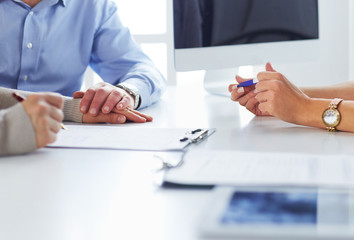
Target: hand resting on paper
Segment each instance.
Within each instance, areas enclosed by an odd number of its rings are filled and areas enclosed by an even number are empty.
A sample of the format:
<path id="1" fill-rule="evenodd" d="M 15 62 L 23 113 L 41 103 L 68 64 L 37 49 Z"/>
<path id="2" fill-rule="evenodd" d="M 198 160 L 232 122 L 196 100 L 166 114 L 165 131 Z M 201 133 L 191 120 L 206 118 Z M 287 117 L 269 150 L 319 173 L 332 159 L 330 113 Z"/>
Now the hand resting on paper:
<path id="1" fill-rule="evenodd" d="M 150 116 L 142 113 L 138 111 L 134 110 L 129 107 L 126 108 L 121 110 L 115 108 L 114 107 L 110 113 L 104 113 L 100 110 L 96 116 L 94 116 L 88 112 L 83 114 L 82 122 L 85 123 L 106 123 L 119 124 L 123 124 L 129 121 L 137 123 L 143 123 L 150 122 L 154 119 Z M 73 98 L 82 98 L 84 94 L 83 92 L 76 92 L 76 93 Z"/>

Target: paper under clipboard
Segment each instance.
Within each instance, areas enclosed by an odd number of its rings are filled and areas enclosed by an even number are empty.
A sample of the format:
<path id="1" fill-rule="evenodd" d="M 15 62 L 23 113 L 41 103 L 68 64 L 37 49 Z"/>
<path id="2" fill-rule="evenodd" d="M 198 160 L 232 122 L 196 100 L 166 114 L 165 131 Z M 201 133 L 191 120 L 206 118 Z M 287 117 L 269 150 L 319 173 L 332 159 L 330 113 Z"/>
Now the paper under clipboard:
<path id="1" fill-rule="evenodd" d="M 223 185 L 246 186 L 291 186 L 314 187 L 354 187 L 354 157 L 347 155 L 325 155 L 309 154 L 287 153 L 253 152 L 209 150 L 192 150 L 185 154 L 182 164 L 175 168 L 168 169 L 165 173 L 164 182 L 168 184 L 206 186 Z"/>
<path id="2" fill-rule="evenodd" d="M 126 126 L 104 125 L 68 125 L 68 130 L 60 132 L 55 143 L 49 145 L 48 147 L 55 148 L 72 148 L 95 149 L 133 150 L 150 151 L 179 151 L 184 149 L 189 145 L 203 140 L 215 132 L 215 129 L 196 129 L 174 128 L 146 128 Z"/>

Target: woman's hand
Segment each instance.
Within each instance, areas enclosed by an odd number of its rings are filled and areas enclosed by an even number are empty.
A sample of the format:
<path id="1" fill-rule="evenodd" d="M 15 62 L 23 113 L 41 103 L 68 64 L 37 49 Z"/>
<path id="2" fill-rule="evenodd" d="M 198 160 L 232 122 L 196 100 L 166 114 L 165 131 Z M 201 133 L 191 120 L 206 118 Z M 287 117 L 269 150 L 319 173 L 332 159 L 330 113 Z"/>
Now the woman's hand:
<path id="1" fill-rule="evenodd" d="M 262 112 L 259 108 L 259 101 L 254 97 L 256 97 L 255 86 L 237 88 L 237 85 L 243 82 L 250 80 L 251 79 L 245 79 L 239 76 L 236 76 L 236 78 L 237 84 L 233 84 L 229 85 L 229 91 L 231 94 L 231 100 L 234 101 L 239 102 L 239 104 L 245 107 L 251 112 L 256 115 L 259 116 L 269 115 L 268 113 Z"/>
<path id="2" fill-rule="evenodd" d="M 275 71 L 270 63 L 267 63 L 266 68 L 267 71 L 259 73 L 257 77 L 258 77 L 259 83 L 256 84 L 255 98 L 258 102 L 257 107 L 262 113 L 269 114 L 287 122 L 298 123 L 304 120 L 299 118 L 305 116 L 304 111 L 309 107 L 310 98 L 305 94 L 297 87 L 290 82 L 284 75 L 280 73 Z"/>
<path id="3" fill-rule="evenodd" d="M 63 104 L 63 100 L 60 94 L 53 93 L 39 93 L 28 96 L 22 103 L 23 106 L 30 119 L 34 129 L 36 137 L 37 148 L 42 148 L 48 144 L 53 143 L 56 139 L 56 135 L 60 130 L 60 126 L 64 116 L 62 110 Z"/>

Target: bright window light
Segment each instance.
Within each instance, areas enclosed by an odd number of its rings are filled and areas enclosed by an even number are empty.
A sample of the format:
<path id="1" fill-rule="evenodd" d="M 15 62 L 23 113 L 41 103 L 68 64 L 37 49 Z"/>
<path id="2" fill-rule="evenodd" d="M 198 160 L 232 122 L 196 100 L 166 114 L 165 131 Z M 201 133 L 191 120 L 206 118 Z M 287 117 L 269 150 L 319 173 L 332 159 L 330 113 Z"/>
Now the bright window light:
<path id="1" fill-rule="evenodd" d="M 141 35 L 146 34 L 162 34 L 166 33 L 166 0 L 114 0 L 116 3 L 118 8 L 118 12 L 124 25 L 128 26 L 133 34 L 137 34 Z"/>

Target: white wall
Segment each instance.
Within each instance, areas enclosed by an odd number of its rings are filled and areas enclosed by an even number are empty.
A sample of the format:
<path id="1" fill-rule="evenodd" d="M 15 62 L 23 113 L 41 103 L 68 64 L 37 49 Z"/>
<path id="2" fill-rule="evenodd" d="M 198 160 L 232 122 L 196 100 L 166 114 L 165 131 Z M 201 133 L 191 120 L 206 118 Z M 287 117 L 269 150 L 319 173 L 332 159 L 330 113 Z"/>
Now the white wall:
<path id="1" fill-rule="evenodd" d="M 354 81 L 354 1 L 349 0 L 349 31 L 350 35 L 349 40 L 349 54 L 350 52 L 349 61 L 349 80 L 350 80 Z"/>
<path id="2" fill-rule="evenodd" d="M 283 64 L 276 66 L 278 70 L 283 72 L 291 81 L 298 85 L 304 86 L 323 85 L 329 85 L 340 82 L 347 81 L 351 78 L 354 80 L 354 69 L 349 69 L 350 64 L 353 67 L 354 57 L 353 51 L 354 47 L 352 33 L 354 24 L 352 15 L 353 11 L 352 8 L 354 5 L 352 0 L 320 0 L 320 48 L 320 52 L 318 60 L 315 62 L 306 62 L 293 64 Z"/>

